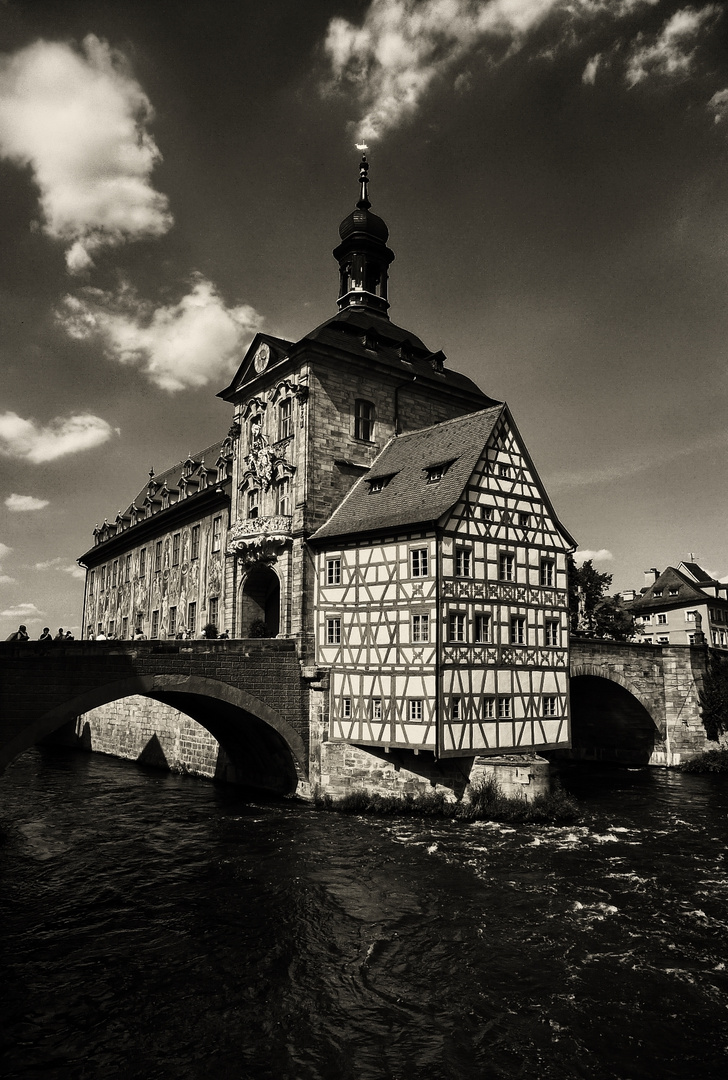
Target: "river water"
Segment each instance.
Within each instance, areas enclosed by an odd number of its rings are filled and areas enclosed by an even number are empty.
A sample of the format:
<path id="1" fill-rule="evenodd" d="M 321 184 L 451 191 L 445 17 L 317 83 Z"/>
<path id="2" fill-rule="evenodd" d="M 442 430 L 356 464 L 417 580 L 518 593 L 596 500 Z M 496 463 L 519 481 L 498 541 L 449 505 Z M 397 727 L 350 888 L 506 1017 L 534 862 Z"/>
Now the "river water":
<path id="1" fill-rule="evenodd" d="M 651 770 L 572 773 L 565 781 L 586 806 L 588 820 L 570 828 L 347 817 L 318 811 L 296 802 L 269 802 L 201 781 L 150 771 L 110 758 L 44 747 L 26 753 L 0 778 L 0 932 L 3 1077 L 99 1080 L 269 1080 L 420 1080 L 500 1078 L 622 1080 L 725 1077 L 728 1073 L 728 868 L 726 856 L 728 785 L 724 779 Z"/>

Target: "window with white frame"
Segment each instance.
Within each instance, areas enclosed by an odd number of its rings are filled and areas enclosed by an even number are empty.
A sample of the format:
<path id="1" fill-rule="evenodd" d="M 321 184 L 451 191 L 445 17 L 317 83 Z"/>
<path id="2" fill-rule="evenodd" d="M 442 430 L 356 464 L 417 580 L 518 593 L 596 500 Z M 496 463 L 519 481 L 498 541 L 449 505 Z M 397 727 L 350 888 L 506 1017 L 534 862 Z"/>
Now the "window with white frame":
<path id="1" fill-rule="evenodd" d="M 382 699 L 379 697 L 375 697 L 371 699 L 370 706 L 370 715 L 373 720 L 382 720 Z"/>
<path id="2" fill-rule="evenodd" d="M 461 719 L 461 697 L 453 697 L 451 700 L 451 717 L 453 720 L 457 720 Z"/>
<path id="3" fill-rule="evenodd" d="M 559 621 L 554 619 L 547 619 L 545 622 L 544 636 L 546 646 L 559 646 L 559 634 L 560 630 Z"/>
<path id="4" fill-rule="evenodd" d="M 421 722 L 423 718 L 423 700 L 413 698 L 409 700 L 409 720 L 415 722 Z"/>
<path id="5" fill-rule="evenodd" d="M 212 526 L 212 534 L 211 549 L 214 553 L 221 549 L 222 541 L 222 516 L 218 516 L 213 519 Z"/>
<path id="6" fill-rule="evenodd" d="M 510 620 L 510 644 L 524 644 L 526 640 L 526 618 L 523 616 L 512 616 Z"/>
<path id="7" fill-rule="evenodd" d="M 455 552 L 455 575 L 459 577 L 469 577 L 471 574 L 471 567 L 472 563 L 470 547 L 458 546 Z"/>
<path id="8" fill-rule="evenodd" d="M 342 700 L 342 714 L 345 719 L 351 718 L 352 712 L 352 701 L 350 697 L 344 697 Z"/>
<path id="9" fill-rule="evenodd" d="M 475 643 L 487 643 L 491 641 L 491 618 L 490 613 L 476 613 L 475 618 Z"/>
<path id="10" fill-rule="evenodd" d="M 248 491 L 247 496 L 247 517 L 250 519 L 256 519 L 259 515 L 259 491 L 256 487 Z"/>
<path id="11" fill-rule="evenodd" d="M 411 638 L 413 642 L 425 642 L 429 641 L 429 613 L 412 614 L 411 633 Z"/>
<path id="12" fill-rule="evenodd" d="M 290 477 L 283 477 L 278 483 L 276 487 L 276 498 L 277 512 L 278 516 L 286 517 L 291 515 L 290 482 Z"/>
<path id="13" fill-rule="evenodd" d="M 326 581 L 327 585 L 339 585 L 341 582 L 341 559 L 338 557 L 327 559 L 326 566 Z"/>
<path id="14" fill-rule="evenodd" d="M 329 645 L 341 643 L 341 618 L 337 617 L 331 617 L 326 619 L 326 643 Z"/>
<path id="15" fill-rule="evenodd" d="M 187 630 L 190 635 L 194 636 L 196 632 L 197 622 L 197 606 L 196 602 L 189 602 L 187 610 Z"/>
<path id="16" fill-rule="evenodd" d="M 664 613 L 659 613 L 657 616 L 657 624 L 667 624 L 667 615 Z"/>
<path id="17" fill-rule="evenodd" d="M 428 576 L 428 548 L 411 549 L 410 555 L 411 565 L 411 573 L 413 577 Z"/>
<path id="18" fill-rule="evenodd" d="M 512 717 L 512 701 L 510 696 L 502 696 L 498 698 L 498 718 L 503 719 Z"/>
<path id="19" fill-rule="evenodd" d="M 557 715 L 557 697 L 554 695 L 544 695 L 542 698 L 542 715 L 546 717 L 552 717 Z"/>
<path id="20" fill-rule="evenodd" d="M 150 638 L 157 638 L 159 635 L 159 610 L 153 610 L 152 613 L 151 623 Z"/>
<path id="21" fill-rule="evenodd" d="M 459 612 L 451 612 L 449 615 L 449 621 L 448 625 L 450 642 L 465 642 L 466 638 L 466 614 Z"/>
<path id="22" fill-rule="evenodd" d="M 482 712 L 484 720 L 485 719 L 495 718 L 495 698 L 491 696 L 487 696 L 483 698 L 482 705 Z"/>
<path id="23" fill-rule="evenodd" d="M 554 581 L 555 564 L 553 559 L 549 558 L 542 558 L 540 565 L 540 585 L 543 587 L 553 587 Z"/>
<path id="24" fill-rule="evenodd" d="M 514 567 L 515 563 L 514 554 L 507 552 L 501 552 L 499 555 L 499 579 L 503 581 L 514 581 Z"/>
<path id="25" fill-rule="evenodd" d="M 289 397 L 281 401 L 279 408 L 279 414 L 278 437 L 280 441 L 293 435 L 293 399 Z"/>
<path id="26" fill-rule="evenodd" d="M 695 611 L 690 610 L 685 612 L 685 620 L 689 622 L 695 622 Z M 660 620 L 658 615 L 658 617 L 658 623 Z"/>

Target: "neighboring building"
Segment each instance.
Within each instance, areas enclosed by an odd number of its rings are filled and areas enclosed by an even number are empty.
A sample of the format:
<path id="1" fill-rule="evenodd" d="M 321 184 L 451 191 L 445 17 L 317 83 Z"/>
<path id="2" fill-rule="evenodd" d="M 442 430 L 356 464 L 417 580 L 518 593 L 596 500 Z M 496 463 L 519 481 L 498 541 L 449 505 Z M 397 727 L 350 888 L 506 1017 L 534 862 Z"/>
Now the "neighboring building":
<path id="1" fill-rule="evenodd" d="M 363 746 L 434 751 L 439 757 L 562 746 L 569 742 L 567 553 L 575 543 L 557 519 L 507 407 L 446 366 L 445 357 L 388 319 L 387 270 L 393 259 L 385 223 L 370 211 L 366 160 L 361 161 L 359 202 L 340 226 L 338 314 L 296 342 L 258 333 L 221 398 L 233 407 L 228 438 L 151 479 L 125 512 L 95 531 L 95 545 L 80 560 L 88 569 L 83 632 L 130 637 L 139 626 L 148 637 L 173 637 L 187 630 L 197 636 L 208 621 L 235 637 L 280 636 L 296 639 L 302 663 L 332 670 L 330 738 Z"/>
<path id="2" fill-rule="evenodd" d="M 694 562 L 682 562 L 676 567 L 668 567 L 660 573 L 655 567 L 645 572 L 645 586 L 638 595 L 633 589 L 621 594 L 626 607 L 634 617 L 642 634 L 641 640 L 646 643 L 675 645 L 703 643 L 698 635 L 703 633 L 706 643 L 716 648 L 728 650 L 728 584 L 715 580 Z"/>

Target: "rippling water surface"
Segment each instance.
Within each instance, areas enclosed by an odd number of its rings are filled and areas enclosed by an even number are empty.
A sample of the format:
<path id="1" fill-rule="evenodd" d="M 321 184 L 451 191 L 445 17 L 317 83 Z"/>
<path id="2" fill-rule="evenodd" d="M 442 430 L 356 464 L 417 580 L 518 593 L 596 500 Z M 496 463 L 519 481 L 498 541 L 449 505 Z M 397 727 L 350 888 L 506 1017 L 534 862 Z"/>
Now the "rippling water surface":
<path id="1" fill-rule="evenodd" d="M 726 857 L 727 781 L 651 770 L 573 774 L 566 783 L 587 804 L 588 824 L 559 828 L 356 818 L 320 813 L 298 803 L 265 803 L 207 783 L 148 771 L 115 759 L 44 748 L 20 757 L 0 781 L 0 951 L 4 971 L 0 991 L 4 1077 L 173 1080 L 192 1078 L 392 1080 L 498 1078 L 622 1080 L 725 1077 L 728 1072 L 728 867 Z"/>

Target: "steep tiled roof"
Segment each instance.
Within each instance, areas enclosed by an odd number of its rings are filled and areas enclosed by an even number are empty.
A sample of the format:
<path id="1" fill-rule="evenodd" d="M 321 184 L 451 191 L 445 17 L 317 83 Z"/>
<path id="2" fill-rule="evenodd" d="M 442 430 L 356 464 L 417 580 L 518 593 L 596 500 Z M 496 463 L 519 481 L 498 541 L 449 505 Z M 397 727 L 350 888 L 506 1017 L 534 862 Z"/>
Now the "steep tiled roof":
<path id="1" fill-rule="evenodd" d="M 154 472 L 153 481 L 159 488 L 163 488 L 166 482 L 167 488 L 176 494 L 179 489 L 179 482 L 184 474 L 184 468 L 188 458 L 186 458 L 160 473 Z M 222 439 L 198 452 L 188 455 L 196 462 L 195 471 L 204 462 L 205 468 L 209 471 L 215 471 L 216 463 L 222 448 Z M 133 501 L 138 506 L 142 506 L 147 494 L 149 479 Z"/>
<path id="2" fill-rule="evenodd" d="M 473 471 L 504 406 L 498 405 L 407 434 L 393 437 L 374 461 L 367 475 L 358 481 L 327 522 L 314 533 L 310 540 L 371 532 L 436 521 L 456 503 Z M 448 467 L 439 481 L 428 484 L 427 471 L 428 467 L 447 463 Z M 372 481 L 378 478 L 387 481 L 379 492 L 371 492 Z"/>
<path id="3" fill-rule="evenodd" d="M 681 567 L 689 570 L 693 577 L 689 576 L 680 569 L 670 566 L 666 567 L 655 582 L 633 601 L 626 601 L 625 606 L 636 614 L 643 612 L 664 611 L 713 600 L 714 596 L 705 592 L 701 586 L 713 585 L 715 580 L 696 564 L 681 563 Z M 676 594 L 669 595 L 674 589 Z"/>

